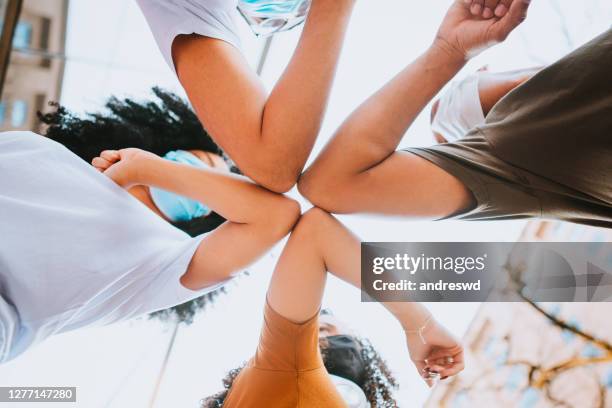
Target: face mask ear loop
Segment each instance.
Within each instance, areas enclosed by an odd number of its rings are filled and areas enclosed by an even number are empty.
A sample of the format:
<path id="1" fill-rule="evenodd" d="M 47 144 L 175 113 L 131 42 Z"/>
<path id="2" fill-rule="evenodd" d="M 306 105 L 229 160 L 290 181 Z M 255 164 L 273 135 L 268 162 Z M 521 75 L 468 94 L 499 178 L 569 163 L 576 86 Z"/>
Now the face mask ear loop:
<path id="1" fill-rule="evenodd" d="M 404 330 L 406 334 L 417 334 L 424 345 L 428 343 L 426 341 L 423 333 L 428 326 L 432 319 L 432 316 L 430 315 L 421 327 L 415 330 Z"/>

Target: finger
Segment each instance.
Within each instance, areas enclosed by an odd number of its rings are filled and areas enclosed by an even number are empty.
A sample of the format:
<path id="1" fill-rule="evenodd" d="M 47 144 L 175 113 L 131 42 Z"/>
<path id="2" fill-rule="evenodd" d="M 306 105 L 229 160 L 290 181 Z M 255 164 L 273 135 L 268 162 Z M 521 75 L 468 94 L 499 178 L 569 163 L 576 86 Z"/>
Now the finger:
<path id="1" fill-rule="evenodd" d="M 422 371 L 424 372 L 421 372 L 421 376 L 429 388 L 432 388 L 435 384 L 435 380 L 428 375 L 430 374 L 426 371 Z"/>
<path id="2" fill-rule="evenodd" d="M 426 370 L 433 372 L 441 373 L 450 368 L 448 366 L 433 364 L 426 366 Z"/>
<path id="3" fill-rule="evenodd" d="M 425 371 L 426 367 L 426 363 L 423 361 L 413 361 L 413 362 L 419 373 L 422 376 Z"/>
<path id="4" fill-rule="evenodd" d="M 531 0 L 514 0 L 512 3 L 508 12 L 497 24 L 499 24 L 497 36 L 497 40 L 502 41 L 506 39 L 508 35 L 526 19 Z"/>
<path id="5" fill-rule="evenodd" d="M 451 356 L 445 356 L 447 357 L 435 359 L 429 363 L 431 364 L 441 366 L 448 366 L 452 365 L 457 361 Z"/>
<path id="6" fill-rule="evenodd" d="M 105 170 L 113 164 L 109 162 L 109 161 L 101 157 L 97 157 L 92 160 L 92 165 L 97 168 L 100 169 Z"/>
<path id="7" fill-rule="evenodd" d="M 497 6 L 494 11 L 495 16 L 499 18 L 501 18 L 505 16 L 510 8 L 511 4 L 512 4 L 512 0 L 501 0 Z"/>
<path id="8" fill-rule="evenodd" d="M 465 364 L 462 362 L 456 364 L 449 368 L 446 368 L 440 371 L 439 371 L 441 376 L 444 377 L 448 377 L 456 375 L 465 369 Z"/>
<path id="9" fill-rule="evenodd" d="M 425 362 L 421 361 L 413 360 L 413 362 L 420 376 L 430 388 L 433 386 L 433 381 L 432 379 L 428 377 L 428 371 L 426 368 Z"/>
<path id="10" fill-rule="evenodd" d="M 489 19 L 495 16 L 494 12 L 497 7 L 499 0 L 485 0 L 484 5 L 484 7 L 482 13 L 482 17 L 486 19 Z"/>
<path id="11" fill-rule="evenodd" d="M 444 359 L 448 357 L 452 357 L 456 362 L 458 359 L 462 359 L 463 350 L 461 346 L 457 346 L 453 348 L 438 349 L 431 352 L 427 357 L 426 362 L 433 362 L 439 359 Z"/>
<path id="12" fill-rule="evenodd" d="M 484 0 L 474 0 L 471 5 L 470 10 L 471 14 L 475 16 L 481 16 L 481 15 L 483 11 Z"/>
<path id="13" fill-rule="evenodd" d="M 114 150 L 105 150 L 100 153 L 100 157 L 101 157 L 107 160 L 112 163 L 117 161 L 120 160 L 120 154 L 118 151 Z"/>

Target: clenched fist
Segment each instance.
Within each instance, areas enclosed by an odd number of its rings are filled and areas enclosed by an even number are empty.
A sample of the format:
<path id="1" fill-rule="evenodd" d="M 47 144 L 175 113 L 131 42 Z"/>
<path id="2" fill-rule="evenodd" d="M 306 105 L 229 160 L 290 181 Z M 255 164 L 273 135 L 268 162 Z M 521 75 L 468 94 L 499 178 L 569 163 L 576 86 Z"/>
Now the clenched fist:
<path id="1" fill-rule="evenodd" d="M 487 48 L 505 40 L 511 32 L 525 20 L 531 0 L 456 0 L 450 8 L 438 32 L 436 40 L 437 44 L 463 59 L 470 58 Z M 495 6 L 495 15 L 488 19 L 479 14 L 475 15 L 474 11 L 481 11 L 483 5 Z M 497 18 L 497 14 L 504 15 Z"/>

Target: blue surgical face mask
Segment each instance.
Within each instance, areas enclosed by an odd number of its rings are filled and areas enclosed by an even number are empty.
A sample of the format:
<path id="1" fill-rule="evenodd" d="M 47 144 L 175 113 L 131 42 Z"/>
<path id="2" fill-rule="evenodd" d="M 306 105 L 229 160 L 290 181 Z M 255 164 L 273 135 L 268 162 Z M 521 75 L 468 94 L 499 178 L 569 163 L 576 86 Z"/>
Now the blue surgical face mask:
<path id="1" fill-rule="evenodd" d="M 157 188 L 151 187 L 150 192 L 153 201 L 162 214 L 164 214 L 171 222 L 181 222 L 190 221 L 196 218 L 202 217 L 210 214 L 211 210 L 205 205 L 195 200 L 166 191 Z M 198 158 L 192 154 L 186 151 L 179 150 L 167 153 L 163 158 L 175 162 L 190 165 L 194 167 L 204 168 L 208 167 Z"/>
<path id="2" fill-rule="evenodd" d="M 238 0 L 238 9 L 251 27 L 257 36 L 268 36 L 283 31 L 289 30 L 297 26 L 305 21 L 312 0 Z"/>

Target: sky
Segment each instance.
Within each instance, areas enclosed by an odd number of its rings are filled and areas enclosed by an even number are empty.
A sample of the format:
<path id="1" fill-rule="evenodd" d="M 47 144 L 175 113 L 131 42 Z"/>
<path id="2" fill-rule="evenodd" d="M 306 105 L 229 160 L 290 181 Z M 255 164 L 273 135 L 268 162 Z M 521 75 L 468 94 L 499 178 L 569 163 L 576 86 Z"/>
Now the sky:
<path id="1" fill-rule="evenodd" d="M 54 337 L 19 359 L 0 367 L 0 384 L 78 386 L 79 407 L 196 407 L 199 399 L 219 390 L 226 371 L 239 365 L 252 355 L 258 340 L 265 291 L 274 264 L 282 248 L 282 243 L 249 269 L 250 275 L 230 284 L 229 293 L 187 327 L 180 326 L 163 377 L 160 372 L 174 327 L 144 318 L 108 327 L 87 329 Z M 134 0 L 70 0 L 66 69 L 61 102 L 77 112 L 96 111 L 110 95 L 148 98 L 150 87 L 157 85 L 183 94 L 179 84 L 165 63 Z M 393 0 L 358 0 L 342 56 L 327 115 L 312 157 L 320 150 L 334 130 L 353 109 L 425 49 L 431 40 L 451 0 L 420 2 Z M 610 0 L 535 0 L 527 23 L 509 37 L 506 43 L 484 53 L 469 63 L 459 76 L 463 76 L 486 64 L 494 71 L 543 65 L 552 62 L 608 27 L 612 16 Z M 409 362 L 402 331 L 378 304 L 360 304 L 358 291 L 332 278 L 323 302 L 361 334 L 371 339 L 396 374 L 401 385 L 398 397 L 403 406 L 420 407 L 429 393 Z M 525 221 L 475 223 L 459 222 L 427 222 L 374 217 L 350 216 L 339 218 L 364 241 L 516 241 Z M 288 61 L 299 37 L 298 30 L 275 37 L 262 78 L 270 90 Z M 431 304 L 431 310 L 456 336 L 463 336 L 479 304 Z M 402 147 L 432 144 L 427 108 L 403 138 Z M 254 67 L 263 46 L 262 40 L 255 38 L 244 23 L 240 25 L 244 53 Z M 295 191 L 290 194 L 299 199 Z"/>

